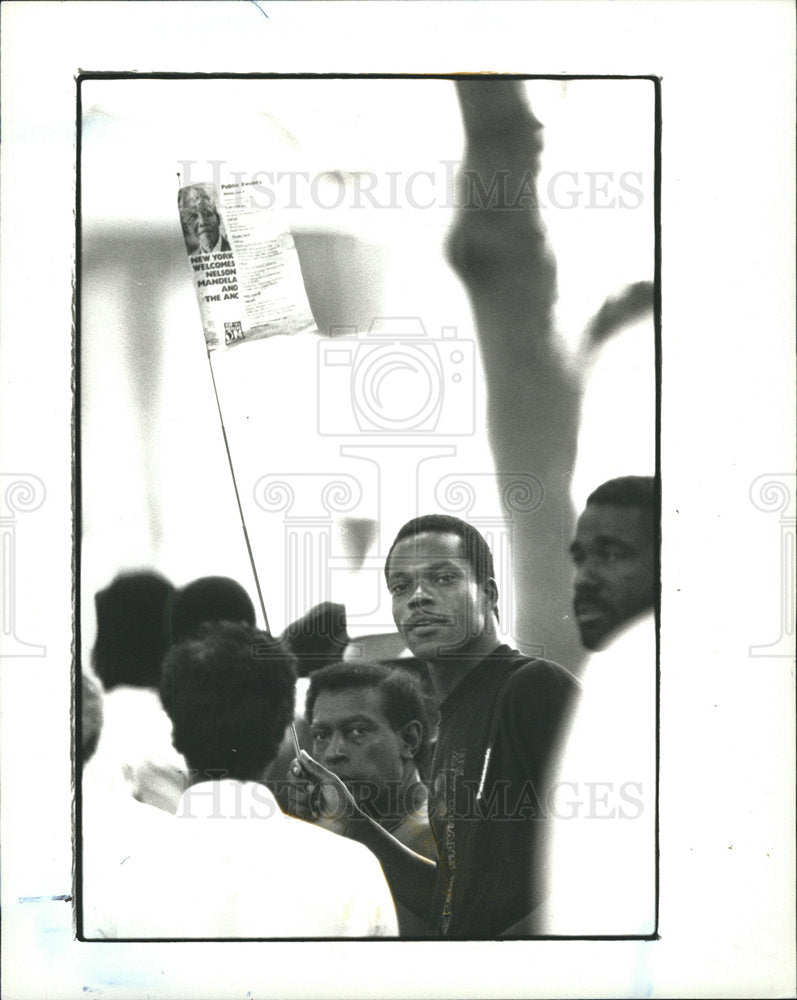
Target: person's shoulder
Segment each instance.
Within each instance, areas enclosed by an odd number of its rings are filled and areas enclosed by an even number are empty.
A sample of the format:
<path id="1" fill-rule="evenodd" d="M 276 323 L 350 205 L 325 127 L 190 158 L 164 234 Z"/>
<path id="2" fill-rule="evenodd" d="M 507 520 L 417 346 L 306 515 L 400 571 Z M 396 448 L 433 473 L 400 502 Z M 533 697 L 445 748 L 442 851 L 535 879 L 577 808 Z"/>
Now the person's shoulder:
<path id="1" fill-rule="evenodd" d="M 509 649 L 508 654 L 515 668 L 509 678 L 507 685 L 508 689 L 513 690 L 536 688 L 546 688 L 568 692 L 580 690 L 580 681 L 573 673 L 557 662 L 542 658 L 528 656 L 514 649 Z"/>
<path id="2" fill-rule="evenodd" d="M 547 755 L 551 748 L 551 743 L 569 718 L 580 698 L 580 681 L 559 663 L 542 658 L 524 656 L 518 652 L 517 664 L 503 689 L 501 719 L 523 761 L 537 763 Z"/>
<path id="3" fill-rule="evenodd" d="M 546 728 L 556 720 L 569 715 L 573 707 L 580 698 L 581 686 L 579 680 L 561 665 L 551 660 L 526 656 L 516 651 L 515 668 L 507 680 L 502 693 L 502 716 L 507 723 L 525 729 L 529 726 L 533 728 Z"/>
<path id="4" fill-rule="evenodd" d="M 437 851 L 429 820 L 427 803 L 425 802 L 406 816 L 399 827 L 392 831 L 394 837 L 405 846 L 416 853 L 433 860 L 437 861 Z"/>
<path id="5" fill-rule="evenodd" d="M 327 862 L 331 860 L 342 865 L 355 864 L 361 867 L 370 867 L 374 863 L 378 863 L 372 852 L 363 845 L 314 823 L 291 816 L 285 815 L 283 821 L 289 825 L 290 837 L 295 844 L 298 852 L 300 848 L 310 852 L 309 856 Z"/>

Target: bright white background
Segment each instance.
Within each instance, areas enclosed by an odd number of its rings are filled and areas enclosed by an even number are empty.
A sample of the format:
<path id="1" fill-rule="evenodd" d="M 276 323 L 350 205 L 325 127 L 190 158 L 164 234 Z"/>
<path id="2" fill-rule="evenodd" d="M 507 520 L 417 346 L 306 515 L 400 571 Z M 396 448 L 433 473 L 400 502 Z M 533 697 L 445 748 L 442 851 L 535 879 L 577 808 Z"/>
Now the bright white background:
<path id="1" fill-rule="evenodd" d="M 438 509 L 432 486 L 447 476 L 481 483 L 473 517 L 502 518 L 487 435 L 479 351 L 465 291 L 445 260 L 444 239 L 454 220 L 453 178 L 463 155 L 460 116 L 453 83 L 442 80 L 139 80 L 85 80 L 82 87 L 80 337 L 82 646 L 86 663 L 94 638 L 93 594 L 121 570 L 151 565 L 181 586 L 200 574 L 225 573 L 240 579 L 256 597 L 237 512 L 175 203 L 176 170 L 184 183 L 212 177 L 215 164 L 223 184 L 239 169 L 246 180 L 283 171 L 299 175 L 293 195 L 288 181 L 268 183 L 287 226 L 328 247 L 321 262 L 304 258 L 305 271 L 335 293 L 310 295 L 318 316 L 364 335 L 374 316 L 419 318 L 433 346 L 447 328 L 474 360 L 458 399 L 448 379 L 440 386 L 444 412 L 434 433 L 369 437 L 355 433 L 348 377 L 358 360 L 336 372 L 324 364 L 317 336 L 274 339 L 212 355 L 216 384 L 269 623 L 276 633 L 318 601 L 331 599 L 346 604 L 350 634 L 393 630 L 381 568 L 397 528 L 412 516 Z M 539 194 L 557 261 L 561 344 L 572 347 L 605 296 L 653 275 L 654 88 L 650 81 L 582 80 L 568 82 L 537 80 L 525 85 L 534 111 L 546 125 Z M 654 474 L 653 329 L 650 322 L 613 340 L 610 376 L 590 379 L 589 446 L 583 449 L 576 477 L 582 496 L 615 473 Z M 367 569 L 351 572 L 345 524 L 352 517 L 372 519 L 381 529 L 366 551 Z M 333 514 L 317 499 L 324 483 L 344 479 L 363 494 Z M 295 490 L 295 503 L 265 510 L 263 477 Z M 328 530 L 334 569 L 305 540 Z M 619 369 L 637 364 L 618 384 L 633 421 L 615 418 Z M 504 622 L 512 629 L 510 587 L 500 586 Z M 333 170 L 349 177 L 345 188 L 315 182 Z M 355 184 L 375 179 L 374 207 Z M 286 528 L 306 543 L 298 555 L 290 550 Z M 546 654 L 572 666 L 569 645 Z M 335 264 L 339 234 L 347 238 L 348 256 Z M 381 388 L 413 390 L 395 377 Z M 511 585 L 510 565 L 498 567 Z M 393 197 L 386 171 L 396 178 Z"/>
<path id="2" fill-rule="evenodd" d="M 47 647 L 46 657 L 5 657 L 2 664 L 4 995 L 69 998 L 99 993 L 118 997 L 373 996 L 784 996 L 794 991 L 794 673 L 790 658 L 750 656 L 750 648 L 774 642 L 782 630 L 789 575 L 781 556 L 790 528 L 777 508 L 767 513 L 751 501 L 751 485 L 761 476 L 782 477 L 793 469 L 793 231 L 792 6 L 758 0 L 752 3 L 626 4 L 270 4 L 262 11 L 252 4 L 15 4 L 3 6 L 2 338 L 2 472 L 35 474 L 47 485 L 41 509 L 18 517 L 12 587 L 17 635 Z M 265 71 L 466 71 L 659 73 L 664 79 L 663 280 L 664 304 L 663 438 L 664 520 L 661 771 L 661 941 L 485 944 L 87 945 L 70 942 L 68 903 L 16 903 L 18 897 L 67 893 L 71 888 L 69 727 L 72 588 L 70 330 L 74 185 L 74 76 L 78 69 Z"/>

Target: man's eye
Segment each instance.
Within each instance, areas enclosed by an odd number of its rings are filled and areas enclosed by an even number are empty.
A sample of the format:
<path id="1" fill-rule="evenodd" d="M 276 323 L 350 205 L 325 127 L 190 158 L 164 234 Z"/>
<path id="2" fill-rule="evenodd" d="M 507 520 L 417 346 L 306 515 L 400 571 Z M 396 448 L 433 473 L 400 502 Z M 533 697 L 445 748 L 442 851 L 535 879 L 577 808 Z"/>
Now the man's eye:
<path id="1" fill-rule="evenodd" d="M 347 732 L 347 738 L 353 742 L 358 743 L 364 739 L 367 733 L 366 729 L 361 726 L 356 726 L 350 728 Z"/>
<path id="2" fill-rule="evenodd" d="M 404 583 L 394 583 L 390 585 L 390 593 L 395 596 L 397 596 L 405 592 L 407 585 Z"/>
<path id="3" fill-rule="evenodd" d="M 312 737 L 314 742 L 322 742 L 326 741 L 329 737 L 328 731 L 322 731 L 312 731 Z"/>
<path id="4" fill-rule="evenodd" d="M 447 572 L 445 573 L 440 573 L 435 576 L 435 582 L 439 584 L 449 584 L 455 580 L 455 574 Z"/>

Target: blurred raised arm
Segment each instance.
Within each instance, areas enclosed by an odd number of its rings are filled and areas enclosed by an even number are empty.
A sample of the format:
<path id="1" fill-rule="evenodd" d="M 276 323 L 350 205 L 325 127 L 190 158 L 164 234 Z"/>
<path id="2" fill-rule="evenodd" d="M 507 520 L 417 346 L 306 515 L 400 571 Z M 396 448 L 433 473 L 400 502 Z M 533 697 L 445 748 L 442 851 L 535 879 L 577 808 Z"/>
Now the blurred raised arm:
<path id="1" fill-rule="evenodd" d="M 514 595 L 502 595 L 504 608 L 512 607 L 515 638 L 524 651 L 552 658 L 574 669 L 584 656 L 570 616 L 571 567 L 568 550 L 575 520 L 569 490 L 576 452 L 581 388 L 561 352 L 552 319 L 556 297 L 556 268 L 538 206 L 536 184 L 542 148 L 542 127 L 529 108 L 522 82 L 487 78 L 456 82 L 467 142 L 460 180 L 459 212 L 448 241 L 449 260 L 463 282 L 472 303 L 487 383 L 490 443 L 503 487 L 517 474 L 532 475 L 541 485 L 528 511 L 511 491 L 504 497 L 504 509 L 513 533 Z"/>

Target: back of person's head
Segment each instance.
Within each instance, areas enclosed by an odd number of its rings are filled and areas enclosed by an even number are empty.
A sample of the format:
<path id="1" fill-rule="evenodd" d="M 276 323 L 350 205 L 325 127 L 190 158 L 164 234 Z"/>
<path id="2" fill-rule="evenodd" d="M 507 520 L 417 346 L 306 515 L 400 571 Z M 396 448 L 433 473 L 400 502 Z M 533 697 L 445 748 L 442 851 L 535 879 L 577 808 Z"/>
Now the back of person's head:
<path id="1" fill-rule="evenodd" d="M 175 645 L 164 659 L 161 687 L 161 699 L 173 723 L 173 743 L 191 768 L 202 775 L 249 780 L 256 779 L 275 756 L 287 725 L 293 716 L 295 693 L 295 661 L 289 651 L 277 640 L 266 633 L 245 624 L 221 622 L 205 626 L 194 636 Z"/>
<path id="2" fill-rule="evenodd" d="M 83 767 L 90 760 L 96 751 L 103 724 L 103 696 L 99 681 L 84 668 L 81 672 L 81 690 L 80 739 L 81 761 Z"/>
<path id="3" fill-rule="evenodd" d="M 403 656 L 389 659 L 379 659 L 378 665 L 389 670 L 397 669 L 410 674 L 417 680 L 423 695 L 426 718 L 430 721 L 430 739 L 434 741 L 439 702 L 432 680 L 427 662 L 411 656 Z"/>
<path id="4" fill-rule="evenodd" d="M 175 591 L 171 583 L 159 574 L 148 571 L 119 574 L 109 586 L 95 594 L 97 634 L 92 656 L 92 665 L 105 690 L 109 691 L 120 685 L 157 689 L 160 681 L 160 664 L 169 642 L 168 621 L 168 609 Z"/>
<path id="5" fill-rule="evenodd" d="M 246 590 L 234 579 L 222 576 L 206 576 L 193 581 L 178 591 L 171 609 L 171 630 L 173 643 L 190 637 L 208 623 L 225 621 L 242 623 L 251 626 L 255 625 L 256 619 L 254 606 Z"/>
<path id="6" fill-rule="evenodd" d="M 429 761 L 430 736 L 433 726 L 430 716 L 430 707 L 419 679 L 409 671 L 402 668 L 367 662 L 329 664 L 311 674 L 305 705 L 305 716 L 308 723 L 312 724 L 314 707 L 318 697 L 324 691 L 337 692 L 351 690 L 371 689 L 378 693 L 385 718 L 394 732 L 398 732 L 411 721 L 421 722 L 422 734 L 414 759 L 420 773 L 424 777 Z"/>
<path id="7" fill-rule="evenodd" d="M 282 634 L 281 639 L 296 657 L 298 663 L 297 672 L 299 677 L 305 677 L 314 671 L 326 665 L 340 660 L 350 640 L 347 630 L 346 610 L 344 605 L 330 602 L 322 602 L 312 608 L 301 617 L 287 626 Z"/>
<path id="8" fill-rule="evenodd" d="M 587 498 L 587 505 L 601 505 L 631 508 L 637 508 L 649 513 L 652 521 L 657 518 L 659 502 L 655 478 L 648 476 L 625 476 L 606 481 L 594 490 Z"/>
<path id="9" fill-rule="evenodd" d="M 389 576 L 391 557 L 396 546 L 402 541 L 429 532 L 455 534 L 461 541 L 462 554 L 470 565 L 477 583 L 483 585 L 489 580 L 495 578 L 493 555 L 485 539 L 477 529 L 467 522 L 452 515 L 428 514 L 411 519 L 402 526 L 394 539 L 386 558 L 384 572 L 387 580 Z M 493 610 L 497 621 L 500 617 L 497 606 Z"/>

